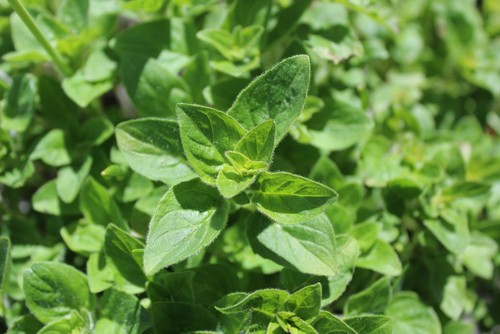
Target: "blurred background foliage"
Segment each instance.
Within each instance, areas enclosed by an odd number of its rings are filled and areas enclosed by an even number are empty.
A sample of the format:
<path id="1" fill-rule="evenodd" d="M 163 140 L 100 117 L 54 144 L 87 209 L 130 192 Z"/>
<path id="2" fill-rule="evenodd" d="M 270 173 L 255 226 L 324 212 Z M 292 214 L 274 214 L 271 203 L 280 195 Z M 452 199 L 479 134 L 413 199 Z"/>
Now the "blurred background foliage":
<path id="1" fill-rule="evenodd" d="M 239 91 L 255 77 L 283 58 L 295 54 L 308 54 L 313 64 L 309 96 L 302 115 L 277 150 L 272 168 L 308 176 L 339 191 L 340 199 L 329 212 L 337 233 L 349 233 L 358 240 L 362 251 L 348 289 L 330 308 L 337 313 L 354 314 L 361 312 L 384 313 L 399 319 L 393 333 L 416 333 L 402 308 L 421 308 L 423 321 L 439 324 L 425 333 L 471 333 L 475 330 L 490 330 L 500 322 L 500 139 L 500 2 L 495 0 L 382 0 L 257 0 L 249 1 L 189 0 L 29 0 L 23 1 L 48 41 L 61 56 L 68 69 L 60 69 L 5 0 L 0 0 L 0 204 L 1 234 L 10 238 L 12 259 L 2 314 L 9 327 L 27 312 L 21 285 L 21 272 L 35 262 L 46 260 L 67 262 L 89 274 L 102 252 L 108 221 L 129 223 L 134 238 L 142 240 L 157 202 L 168 186 L 132 172 L 113 141 L 114 125 L 125 119 L 150 116 L 174 118 L 177 102 L 193 102 L 228 110 Z M 184 269 L 202 263 L 227 262 L 243 277 L 236 290 L 249 290 L 283 284 L 287 272 L 254 254 L 238 224 L 231 225 L 206 253 L 181 265 Z M 133 283 L 125 282 L 117 289 L 140 295 L 145 287 L 133 288 Z M 382 299 L 381 306 L 358 302 L 369 295 Z"/>

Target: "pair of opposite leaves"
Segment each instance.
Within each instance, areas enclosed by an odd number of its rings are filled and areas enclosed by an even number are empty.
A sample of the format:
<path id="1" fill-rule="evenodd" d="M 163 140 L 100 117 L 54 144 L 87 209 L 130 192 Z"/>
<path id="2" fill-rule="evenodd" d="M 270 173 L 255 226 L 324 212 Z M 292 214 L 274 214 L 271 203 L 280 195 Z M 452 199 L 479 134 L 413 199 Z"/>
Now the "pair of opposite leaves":
<path id="1" fill-rule="evenodd" d="M 266 172 L 270 165 L 274 149 L 300 114 L 307 94 L 310 76 L 309 58 L 303 55 L 287 58 L 255 80 L 239 94 L 234 104 L 227 113 L 199 105 L 179 104 L 177 110 L 180 127 L 180 135 L 184 152 L 191 166 L 205 184 L 216 185 L 222 195 L 226 198 L 234 197 L 256 182 L 252 189 L 252 200 L 257 206 L 259 210 L 279 222 L 289 223 L 288 219 L 281 219 L 272 213 L 292 213 L 298 209 L 305 211 L 312 210 L 308 216 L 319 213 L 324 206 L 330 204 L 338 196 L 331 189 L 313 181 L 288 173 L 272 173 Z M 307 198 L 307 203 L 291 203 L 290 198 Z M 296 204 L 298 208 L 290 208 Z"/>

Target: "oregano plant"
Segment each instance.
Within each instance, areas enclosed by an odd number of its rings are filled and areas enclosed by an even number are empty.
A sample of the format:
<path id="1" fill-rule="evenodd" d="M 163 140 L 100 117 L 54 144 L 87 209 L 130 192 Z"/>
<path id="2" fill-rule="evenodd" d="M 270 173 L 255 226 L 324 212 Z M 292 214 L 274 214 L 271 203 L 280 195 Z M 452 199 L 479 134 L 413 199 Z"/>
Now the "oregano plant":
<path id="1" fill-rule="evenodd" d="M 0 0 L 0 332 L 10 334 L 126 333 L 271 334 L 461 334 L 494 333 L 500 324 L 500 113 L 499 7 L 496 0 L 390 0 Z"/>
<path id="2" fill-rule="evenodd" d="M 147 275 L 154 274 L 163 268 L 177 263 L 197 253 L 214 241 L 226 224 L 230 208 L 234 210 L 240 207 L 250 211 L 256 211 L 278 224 L 286 225 L 306 223 L 320 215 L 335 202 L 338 195 L 329 187 L 309 179 L 286 172 L 270 172 L 274 149 L 300 114 L 305 102 L 310 78 L 310 62 L 308 56 L 295 56 L 284 60 L 256 79 L 241 91 L 232 107 L 226 112 L 203 106 L 183 103 L 176 105 L 179 129 L 171 122 L 145 118 L 120 124 L 117 128 L 118 146 L 133 169 L 144 176 L 174 173 L 163 177 L 175 180 L 161 200 L 150 224 L 144 251 L 144 267 Z M 183 182 L 181 177 L 174 179 L 175 169 L 181 166 L 181 158 L 186 169 L 191 167 L 193 180 Z M 161 154 L 156 155 L 156 150 L 165 150 L 165 155 L 178 155 L 177 159 L 173 158 L 172 169 L 166 169 L 167 162 Z M 157 149 L 150 144 L 158 136 L 158 145 Z"/>

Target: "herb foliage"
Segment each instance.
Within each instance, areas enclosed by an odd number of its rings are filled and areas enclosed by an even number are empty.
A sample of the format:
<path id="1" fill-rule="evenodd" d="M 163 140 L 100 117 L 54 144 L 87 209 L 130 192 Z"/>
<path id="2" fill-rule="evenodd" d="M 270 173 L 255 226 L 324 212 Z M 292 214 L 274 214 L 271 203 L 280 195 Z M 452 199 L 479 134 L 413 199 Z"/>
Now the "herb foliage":
<path id="1" fill-rule="evenodd" d="M 352 0 L 0 0 L 0 310 L 2 331 L 9 333 L 246 333 L 452 334 L 492 331 L 500 322 L 500 257 L 498 247 L 500 240 L 500 7 L 495 0 L 386 1 Z"/>

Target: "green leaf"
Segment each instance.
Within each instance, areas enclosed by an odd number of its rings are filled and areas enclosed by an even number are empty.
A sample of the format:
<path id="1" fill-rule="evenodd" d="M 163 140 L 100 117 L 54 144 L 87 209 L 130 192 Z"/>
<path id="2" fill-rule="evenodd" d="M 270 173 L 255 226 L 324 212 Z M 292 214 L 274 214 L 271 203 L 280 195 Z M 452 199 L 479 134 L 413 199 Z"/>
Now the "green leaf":
<path id="1" fill-rule="evenodd" d="M 333 276 L 338 275 L 353 267 L 357 258 L 358 248 L 353 239 L 346 236 L 335 237 L 333 225 L 324 213 L 301 224 L 291 225 L 282 225 L 270 222 L 266 219 L 258 216 L 248 222 L 249 238 L 255 252 L 280 264 L 297 270 L 304 273 L 323 276 Z"/>
<path id="2" fill-rule="evenodd" d="M 474 333 L 474 325 L 471 323 L 464 321 L 450 321 L 444 326 L 443 331 L 444 334 L 469 334 Z"/>
<path id="3" fill-rule="evenodd" d="M 107 263 L 104 251 L 99 252 L 91 254 L 87 262 L 87 270 L 89 286 L 91 293 L 98 293 L 103 291 L 113 286 L 114 283 L 113 270 L 112 266 Z"/>
<path id="4" fill-rule="evenodd" d="M 141 115 L 146 116 L 169 117 L 175 116 L 175 102 L 183 102 L 187 100 L 186 85 L 180 77 L 171 73 L 167 68 L 154 59 L 149 59 L 144 66 L 138 79 L 137 86 L 133 92 L 129 91 L 133 102 Z"/>
<path id="5" fill-rule="evenodd" d="M 65 78 L 63 81 L 62 86 L 64 91 L 76 104 L 82 108 L 86 107 L 93 101 L 113 88 L 113 81 L 108 79 L 108 80 L 96 82 L 89 82 L 86 78 L 84 72 L 81 70 L 76 72 L 73 76 Z"/>
<path id="6" fill-rule="evenodd" d="M 356 224 L 349 230 L 349 234 L 354 237 L 357 241 L 360 247 L 361 251 L 366 251 L 370 249 L 374 244 L 377 241 L 381 228 L 379 224 L 372 222 L 366 222 L 364 223 Z"/>
<path id="7" fill-rule="evenodd" d="M 235 63 L 243 61 L 259 54 L 258 44 L 259 40 L 264 30 L 262 26 L 254 25 L 243 28 L 240 26 L 235 27 L 232 33 L 226 30 L 218 29 L 206 29 L 198 32 L 197 37 L 201 40 L 213 47 L 225 58 L 230 61 Z"/>
<path id="8" fill-rule="evenodd" d="M 269 166 L 266 162 L 262 161 L 253 161 L 249 158 L 243 154 L 236 151 L 226 151 L 225 156 L 230 163 L 239 173 L 244 174 L 257 174 L 267 169 Z"/>
<path id="9" fill-rule="evenodd" d="M 290 31 L 291 31 L 295 28 L 297 23 L 302 15 L 311 4 L 313 0 L 305 0 L 301 1 L 295 1 L 291 3 L 287 7 L 280 11 L 276 14 L 274 20 L 277 22 L 269 33 L 268 40 L 268 44 L 272 45 L 287 37 Z"/>
<path id="10" fill-rule="evenodd" d="M 268 327 L 268 332 L 273 334 L 280 333 L 290 333 L 297 332 L 305 334 L 319 334 L 309 323 L 302 319 L 298 316 L 291 312 L 278 312 L 276 316 L 276 322 L 271 322 Z M 281 328 L 279 331 L 278 328 L 275 324 L 279 325 Z"/>
<path id="11" fill-rule="evenodd" d="M 122 7 L 128 10 L 134 10 L 132 11 L 151 13 L 155 12 L 161 9 L 161 8 L 164 4 L 166 0 L 130 0 L 122 4 Z"/>
<path id="12" fill-rule="evenodd" d="M 72 310 L 69 314 L 50 322 L 39 331 L 38 330 L 37 334 L 44 334 L 67 333 L 90 333 L 90 326 L 89 319 L 86 319 L 80 314 L 76 311 Z"/>
<path id="13" fill-rule="evenodd" d="M 27 334 L 36 333 L 44 326 L 36 318 L 33 314 L 27 314 L 16 319 L 12 322 L 7 333 L 12 334 Z"/>
<path id="14" fill-rule="evenodd" d="M 357 268 L 358 267 L 369 269 L 380 273 L 389 276 L 397 276 L 401 274 L 402 270 L 402 265 L 396 253 L 391 246 L 387 243 L 381 240 L 377 240 L 373 246 L 364 254 L 360 256 L 356 264 Z"/>
<path id="15" fill-rule="evenodd" d="M 321 306 L 321 298 L 322 300 L 321 291 L 321 284 L 317 283 L 316 284 L 305 287 L 291 295 L 284 303 L 281 307 L 280 311 L 290 312 L 296 315 L 302 319 L 307 321 L 312 319 L 319 315 L 320 310 Z"/>
<path id="16" fill-rule="evenodd" d="M 120 290 L 131 293 L 138 293 L 144 291 L 146 282 L 146 278 L 142 270 L 142 259 L 137 257 L 136 252 L 143 249 L 143 244 L 124 231 L 112 224 L 110 224 L 106 230 L 104 248 L 107 262 L 113 265 L 115 286 Z"/>
<path id="17" fill-rule="evenodd" d="M 390 317 L 378 315 L 363 315 L 365 316 L 360 316 L 348 318 L 344 319 L 344 322 L 356 332 L 362 334 L 360 333 L 380 334 L 384 334 L 401 333 L 393 329 L 393 322 Z"/>
<path id="18" fill-rule="evenodd" d="M 369 134 L 373 126 L 373 122 L 365 112 L 359 108 L 349 103 L 344 102 L 340 100 L 336 100 L 331 106 L 332 110 L 328 114 L 326 119 L 321 119 L 321 130 L 317 130 L 309 129 L 309 134 L 311 137 L 311 144 L 321 149 L 329 151 L 333 151 L 345 149 L 357 143 Z"/>
<path id="19" fill-rule="evenodd" d="M 280 282 L 285 289 L 289 291 L 295 291 L 310 284 L 316 283 L 320 283 L 322 287 L 322 294 L 321 292 L 322 301 L 321 306 L 323 307 L 328 305 L 339 298 L 343 294 L 352 278 L 352 269 L 347 264 L 343 270 L 343 271 L 334 276 L 321 276 L 305 274 L 292 269 L 284 268 L 280 274 Z"/>
<path id="20" fill-rule="evenodd" d="M 179 118 L 181 139 L 185 154 L 192 167 L 200 176 L 203 181 L 208 184 L 215 185 L 219 167 L 226 162 L 225 152 L 234 149 L 236 145 L 246 132 L 233 118 L 222 112 L 211 108 L 196 105 L 182 104 L 178 104 L 177 109 L 177 113 Z"/>
<path id="21" fill-rule="evenodd" d="M 244 175 L 241 173 L 234 167 L 224 164 L 218 173 L 216 181 L 217 187 L 221 194 L 226 198 L 232 198 L 246 189 L 254 182 L 256 178 L 256 174 L 250 174 Z"/>
<path id="22" fill-rule="evenodd" d="M 423 304 L 415 293 L 411 292 L 401 292 L 394 296 L 385 313 L 393 319 L 393 329 L 394 333 L 409 334 L 441 334 L 441 326 L 437 315 L 433 309 Z"/>
<path id="23" fill-rule="evenodd" d="M 309 84 L 310 70 L 310 62 L 307 56 L 302 55 L 288 58 L 284 60 L 255 80 L 245 89 L 239 94 L 232 107 L 229 109 L 228 114 L 233 117 L 248 131 L 269 120 L 274 120 L 276 127 L 275 143 L 278 143 L 286 134 L 293 123 L 298 117 L 304 105 Z"/>
<path id="24" fill-rule="evenodd" d="M 82 140 L 90 145 L 97 146 L 102 144 L 109 138 L 113 135 L 114 129 L 113 123 L 105 117 L 98 116 L 94 116 L 85 122 L 81 130 L 81 134 Z"/>
<path id="25" fill-rule="evenodd" d="M 91 177 L 88 177 L 83 183 L 80 195 L 80 208 L 85 218 L 90 222 L 101 225 L 106 226 L 110 223 L 114 223 L 121 228 L 127 229 L 126 223 L 122 217 L 119 207 L 103 186 Z"/>
<path id="26" fill-rule="evenodd" d="M 275 144 L 276 127 L 273 120 L 269 120 L 259 125 L 252 129 L 240 140 L 234 150 L 241 153 L 253 161 L 263 161 L 269 163 L 271 162 Z"/>
<path id="27" fill-rule="evenodd" d="M 485 195 L 489 192 L 490 187 L 487 184 L 475 182 L 462 182 L 453 185 L 444 189 L 441 196 L 442 200 L 446 202 L 453 201 L 462 198 L 468 198 Z"/>
<path id="28" fill-rule="evenodd" d="M 259 290 L 245 296 L 239 296 L 232 305 L 226 305 L 223 307 L 216 307 L 217 310 L 225 314 L 242 313 L 252 313 L 252 322 L 262 324 L 269 322 L 274 318 L 276 313 L 283 304 L 289 297 L 289 295 L 286 291 L 274 289 L 268 289 L 264 290 Z"/>
<path id="29" fill-rule="evenodd" d="M 351 328 L 346 323 L 329 312 L 325 311 L 321 311 L 318 317 L 313 320 L 312 324 L 318 333 L 327 334 L 358 334 L 358 332 Z"/>
<path id="30" fill-rule="evenodd" d="M 10 251 L 11 245 L 9 239 L 5 237 L 0 237 L 0 298 L 3 298 L 6 286 L 8 281 L 10 269 L 10 265 L 11 259 Z"/>
<path id="31" fill-rule="evenodd" d="M 41 107 L 41 113 L 46 121 L 58 128 L 68 128 L 75 131 L 79 127 L 78 120 L 78 107 L 64 92 L 59 81 L 49 76 L 41 76 L 38 81 L 38 90 Z"/>
<path id="32" fill-rule="evenodd" d="M 1 127 L 6 130 L 11 130 L 20 132 L 24 132 L 28 127 L 32 119 L 34 113 L 36 92 L 36 82 L 34 76 L 27 74 L 16 78 L 15 78 L 5 97 L 5 103 L 2 107 L 0 114 L 2 117 Z"/>
<path id="33" fill-rule="evenodd" d="M 61 317 L 70 314 L 73 310 L 77 311 L 82 309 L 92 310 L 96 298 L 90 292 L 88 288 L 86 276 L 74 268 L 66 264 L 53 262 L 39 262 L 32 265 L 29 270 L 24 273 L 23 280 L 23 289 L 25 293 L 27 306 L 34 315 L 44 324 Z"/>
<path id="34" fill-rule="evenodd" d="M 163 268 L 183 260 L 195 254 L 212 242 L 218 235 L 226 223 L 228 212 L 228 204 L 218 193 L 216 189 L 202 183 L 199 179 L 190 181 L 179 184 L 170 189 L 160 201 L 156 212 L 151 221 L 144 252 L 144 267 L 147 275 L 151 275 Z"/>
<path id="35" fill-rule="evenodd" d="M 152 180 L 159 180 L 171 185 L 192 179 L 195 175 L 188 165 L 184 157 L 178 124 L 174 121 L 156 118 L 145 118 L 143 119 L 133 120 L 120 123 L 116 128 L 116 136 L 118 147 L 123 154 L 125 159 L 132 169 L 138 173 Z"/>
<path id="36" fill-rule="evenodd" d="M 464 216 L 452 221 L 440 219 L 428 219 L 424 220 L 424 224 L 441 243 L 451 252 L 455 254 L 459 254 L 464 251 L 470 239 L 467 218 Z"/>
<path id="37" fill-rule="evenodd" d="M 309 177 L 315 181 L 319 182 L 333 188 L 341 186 L 344 182 L 344 178 L 341 172 L 336 164 L 332 160 L 325 156 L 321 156 L 314 165 L 310 173 Z"/>
<path id="38" fill-rule="evenodd" d="M 113 48 L 121 56 L 119 67 L 120 75 L 130 95 L 133 96 L 138 83 L 138 79 L 148 58 L 156 58 L 164 48 L 168 47 L 170 43 L 170 24 L 168 20 L 163 19 L 161 20 L 156 20 L 135 25 L 117 35 Z"/>
<path id="39" fill-rule="evenodd" d="M 82 30 L 86 27 L 87 23 L 89 7 L 89 0 L 84 0 L 75 2 L 70 0 L 64 0 L 60 6 L 57 14 L 57 18 L 63 23 L 69 26 L 75 31 L 77 32 Z"/>
<path id="40" fill-rule="evenodd" d="M 148 295 L 152 302 L 167 301 L 176 301 L 181 302 L 194 303 L 193 279 L 195 275 L 195 271 L 184 271 L 182 272 L 163 272 L 155 276 L 153 281 L 149 282 L 147 289 Z"/>
<path id="41" fill-rule="evenodd" d="M 217 322 L 216 318 L 207 310 L 201 306 L 186 303 L 174 302 L 159 302 L 152 305 L 152 312 L 155 331 L 159 333 L 172 334 L 176 334 L 181 331 L 185 333 L 205 330 L 213 330 L 216 328 Z"/>
<path id="42" fill-rule="evenodd" d="M 471 235 L 471 241 L 464 251 L 461 255 L 461 258 L 467 269 L 476 275 L 484 279 L 490 279 L 493 277 L 494 269 L 493 257 L 498 253 L 498 243 L 488 236 L 478 231 L 474 231 Z"/>
<path id="43" fill-rule="evenodd" d="M 316 216 L 327 209 L 330 205 L 334 203 L 338 196 L 333 190 L 321 184 L 299 176 L 283 172 L 273 173 L 264 172 L 259 175 L 256 182 L 252 187 L 255 191 L 251 200 L 256 204 L 259 211 L 280 223 L 287 224 L 294 224 L 304 222 Z"/>
<path id="44" fill-rule="evenodd" d="M 72 203 L 76 198 L 80 190 L 82 184 L 86 176 L 89 174 L 93 161 L 91 157 L 89 157 L 79 166 L 79 170 L 71 166 L 64 167 L 59 169 L 57 173 L 56 184 L 57 195 L 59 196 L 64 203 Z"/>
<path id="45" fill-rule="evenodd" d="M 99 251 L 103 247 L 105 229 L 103 226 L 94 224 L 83 223 L 81 221 L 65 226 L 59 231 L 68 248 L 75 252 L 85 256 Z"/>
<path id="46" fill-rule="evenodd" d="M 129 294 L 112 289 L 106 292 L 100 301 L 101 316 L 94 330 L 95 333 L 119 333 L 140 334 L 147 328 L 151 326 L 151 320 L 148 312 L 140 304 L 139 300 L 135 297 Z"/>
<path id="47" fill-rule="evenodd" d="M 235 27 L 239 25 L 245 27 L 254 24 L 264 24 L 267 15 L 271 4 L 271 0 L 255 0 L 251 2 L 243 0 L 237 0 L 232 2 L 227 14 L 225 18 L 223 23 L 223 27 L 230 29 Z"/>
<path id="48" fill-rule="evenodd" d="M 185 69 L 183 75 L 184 79 L 190 88 L 192 99 L 194 103 L 201 103 L 205 102 L 203 95 L 203 90 L 210 85 L 211 73 L 209 66 L 208 59 L 208 53 L 205 51 L 201 51 L 192 57 L 192 59 Z"/>
<path id="49" fill-rule="evenodd" d="M 57 216 L 65 214 L 74 214 L 78 212 L 78 208 L 72 203 L 71 205 L 67 205 L 59 200 L 57 193 L 56 184 L 56 180 L 51 180 L 41 186 L 33 195 L 32 200 L 33 207 L 36 211 Z"/>
<path id="50" fill-rule="evenodd" d="M 391 295 L 391 288 L 389 280 L 385 277 L 380 279 L 361 292 L 351 295 L 344 306 L 344 314 L 355 315 L 366 313 L 371 313 L 380 314 L 384 312 L 389 303 Z"/>
<path id="51" fill-rule="evenodd" d="M 465 277 L 459 276 L 449 276 L 444 287 L 442 299 L 440 305 L 441 310 L 450 318 L 454 320 L 458 320 L 464 310 L 465 307 L 462 301 L 467 300 L 466 282 Z"/>
<path id="52" fill-rule="evenodd" d="M 192 282 L 192 287 L 196 303 L 212 307 L 219 299 L 232 292 L 241 290 L 241 281 L 235 268 L 227 264 L 202 264 L 199 258 L 197 266 L 193 265 L 188 269 L 195 273 Z"/>
<path id="53" fill-rule="evenodd" d="M 54 129 L 46 134 L 42 139 L 38 142 L 33 151 L 30 155 L 30 159 L 33 160 L 41 159 L 42 161 L 51 166 L 57 167 L 66 165 L 70 163 L 71 159 L 69 155 L 68 150 L 66 146 L 65 135 L 63 131 L 59 129 Z"/>
<path id="54" fill-rule="evenodd" d="M 117 64 L 113 60 L 108 57 L 105 51 L 100 49 L 95 49 L 89 56 L 83 68 L 82 69 L 84 78 L 88 82 L 98 82 L 110 79 L 112 79 L 117 66 Z"/>
<path id="55" fill-rule="evenodd" d="M 308 47 L 321 58 L 331 61 L 336 65 L 353 57 L 357 57 L 363 54 L 363 46 L 350 27 L 345 27 L 346 33 L 344 33 L 342 37 L 335 41 L 317 34 L 310 34 L 306 42 Z"/>

